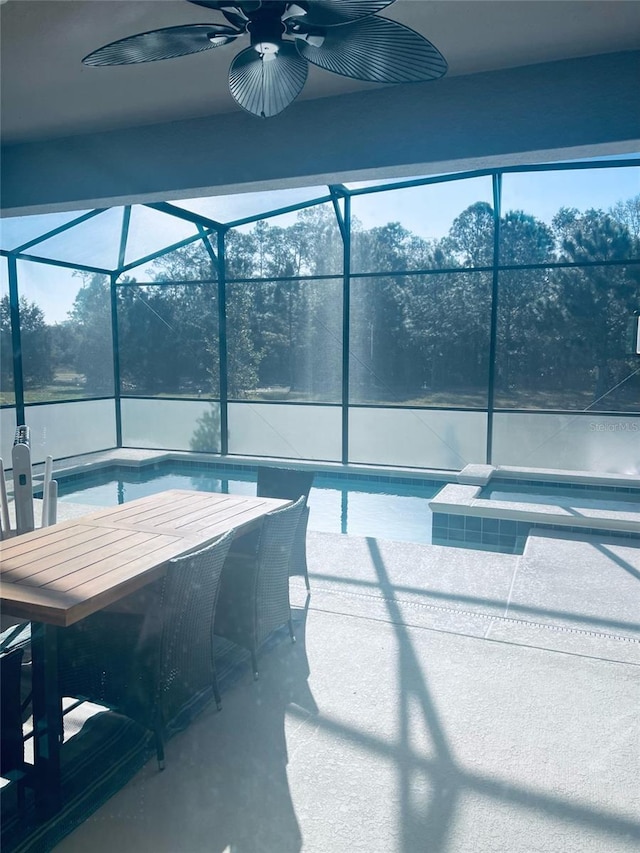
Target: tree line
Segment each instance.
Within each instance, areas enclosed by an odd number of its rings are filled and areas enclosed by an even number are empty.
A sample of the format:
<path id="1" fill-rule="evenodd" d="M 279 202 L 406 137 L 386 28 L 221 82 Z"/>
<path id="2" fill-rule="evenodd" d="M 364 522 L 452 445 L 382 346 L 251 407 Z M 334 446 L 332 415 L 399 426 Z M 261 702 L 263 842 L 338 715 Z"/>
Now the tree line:
<path id="1" fill-rule="evenodd" d="M 589 264 L 640 258 L 640 194 L 608 210 L 561 208 L 549 225 L 520 210 L 507 211 L 499 220 L 500 265 L 541 268 L 504 270 L 498 276 L 494 380 L 496 404 L 507 407 L 568 408 L 634 411 L 640 409 L 640 360 L 631 354 L 629 340 L 634 314 L 640 307 L 640 265 L 593 266 Z M 350 398 L 355 403 L 462 406 L 486 406 L 489 373 L 493 271 L 494 243 L 494 213 L 489 203 L 476 202 L 459 214 L 444 238 L 428 241 L 395 222 L 369 229 L 352 220 L 350 268 Z M 342 377 L 342 297 L 343 243 L 331 204 L 301 210 L 292 225 L 264 222 L 226 233 L 227 392 L 230 398 L 340 401 Z M 149 284 L 126 278 L 118 289 L 118 335 L 121 388 L 124 394 L 217 397 L 219 388 L 216 244 L 198 241 L 155 260 L 149 271 Z M 113 394 L 109 289 L 105 277 L 80 273 L 82 282 L 67 321 L 48 325 L 40 307 L 21 297 L 20 306 L 25 387 L 35 389 L 53 384 L 57 368 L 80 375 L 84 395 Z M 8 298 L 0 303 L 2 391 L 10 387 L 10 327 Z M 586 266 L 550 267 L 557 263 Z"/>

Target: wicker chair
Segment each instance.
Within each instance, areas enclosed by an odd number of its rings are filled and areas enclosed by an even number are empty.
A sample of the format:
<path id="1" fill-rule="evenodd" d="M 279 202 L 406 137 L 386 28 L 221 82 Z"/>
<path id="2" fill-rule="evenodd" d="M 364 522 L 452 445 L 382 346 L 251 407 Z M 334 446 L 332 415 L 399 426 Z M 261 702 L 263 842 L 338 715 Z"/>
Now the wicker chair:
<path id="1" fill-rule="evenodd" d="M 183 714 L 187 715 L 207 699 L 212 690 L 219 710 L 221 703 L 217 681 L 212 641 L 212 631 L 222 569 L 234 534 L 229 533 L 205 549 L 170 561 L 166 575 L 156 585 L 153 598 L 155 605 L 149 606 L 145 613 L 100 612 L 61 632 L 59 644 L 59 677 L 62 695 L 85 699 L 112 707 L 154 731 L 159 768 L 164 767 L 164 743 L 167 725 Z"/>
<path id="2" fill-rule="evenodd" d="M 254 677 L 258 678 L 257 653 L 268 637 L 281 626 L 288 624 L 291 640 L 295 642 L 289 599 L 289 572 L 295 538 L 305 499 L 302 495 L 293 505 L 266 514 L 252 554 L 232 548 L 226 561 L 221 581 L 219 601 L 214 624 L 214 633 L 248 650 L 251 654 Z"/>
<path id="3" fill-rule="evenodd" d="M 310 589 L 306 556 L 306 537 L 309 514 L 309 508 L 307 504 L 309 493 L 313 483 L 314 472 L 274 467 L 259 467 L 257 481 L 257 495 L 261 496 L 297 500 L 300 496 L 304 496 L 304 504 L 294 541 L 292 558 L 290 568 L 290 574 L 304 577 L 307 590 Z"/>

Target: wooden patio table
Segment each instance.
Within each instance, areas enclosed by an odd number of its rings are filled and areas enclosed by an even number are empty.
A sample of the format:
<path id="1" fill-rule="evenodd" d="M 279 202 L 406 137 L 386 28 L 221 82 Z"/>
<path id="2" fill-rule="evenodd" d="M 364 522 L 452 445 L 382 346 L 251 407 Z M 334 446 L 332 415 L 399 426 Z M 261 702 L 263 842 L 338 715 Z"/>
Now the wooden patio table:
<path id="1" fill-rule="evenodd" d="M 115 604 L 163 575 L 170 559 L 203 547 L 231 530 L 243 534 L 259 526 L 264 515 L 291 502 L 286 500 L 179 490 L 169 490 L 0 542 L 0 594 L 3 612 L 32 622 L 31 646 L 33 694 L 34 766 L 38 811 L 44 818 L 60 808 L 60 733 L 62 729 L 62 711 L 57 682 L 57 632 L 93 613 Z"/>

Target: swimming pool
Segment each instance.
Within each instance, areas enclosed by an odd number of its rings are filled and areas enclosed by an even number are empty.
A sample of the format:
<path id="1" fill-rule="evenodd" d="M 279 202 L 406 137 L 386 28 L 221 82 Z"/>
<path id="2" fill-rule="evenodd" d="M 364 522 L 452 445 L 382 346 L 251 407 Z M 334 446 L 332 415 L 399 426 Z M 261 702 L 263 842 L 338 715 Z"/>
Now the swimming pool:
<path id="1" fill-rule="evenodd" d="M 332 473 L 317 473 L 309 497 L 309 530 L 350 534 L 431 544 L 432 522 L 429 503 L 446 481 L 365 475 L 346 476 Z M 92 471 L 68 475 L 56 475 L 59 501 L 101 506 L 112 506 L 169 489 L 186 489 L 235 494 L 256 495 L 257 469 L 235 465 L 204 465 L 200 463 L 169 460 L 138 468 L 121 465 L 113 465 Z"/>

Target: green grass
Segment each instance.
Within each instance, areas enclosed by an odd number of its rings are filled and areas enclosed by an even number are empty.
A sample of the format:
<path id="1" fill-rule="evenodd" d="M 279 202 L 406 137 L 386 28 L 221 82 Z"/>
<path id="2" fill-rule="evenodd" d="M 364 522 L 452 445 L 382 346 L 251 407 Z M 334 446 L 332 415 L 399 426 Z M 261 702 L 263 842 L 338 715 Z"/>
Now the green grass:
<path id="1" fill-rule="evenodd" d="M 522 409 L 537 411 L 553 410 L 588 411 L 618 410 L 622 412 L 640 410 L 639 402 L 621 394 L 617 400 L 611 395 L 592 408 L 593 396 L 586 392 L 568 390 L 559 392 L 529 391 L 500 393 L 496 397 L 496 407 Z M 473 390 L 458 390 L 434 392 L 422 395 L 391 399 L 380 397 L 353 398 L 352 402 L 359 405 L 421 407 L 477 409 L 486 407 L 486 395 Z M 52 403 L 85 399 L 92 396 L 79 382 L 79 377 L 74 374 L 59 373 L 51 385 L 25 390 L 25 403 Z M 229 401 L 234 402 L 239 401 L 272 402 L 340 403 L 340 399 L 331 399 L 326 396 L 307 394 L 276 387 L 272 388 L 249 390 Z M 200 398 L 193 391 L 183 392 L 166 392 L 149 395 L 138 389 L 123 396 L 151 396 L 158 399 L 176 399 L 218 402 L 204 393 Z M 14 405 L 16 401 L 12 392 L 0 392 L 0 405 Z"/>

